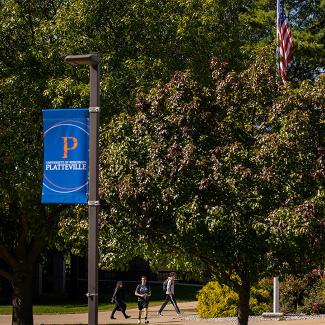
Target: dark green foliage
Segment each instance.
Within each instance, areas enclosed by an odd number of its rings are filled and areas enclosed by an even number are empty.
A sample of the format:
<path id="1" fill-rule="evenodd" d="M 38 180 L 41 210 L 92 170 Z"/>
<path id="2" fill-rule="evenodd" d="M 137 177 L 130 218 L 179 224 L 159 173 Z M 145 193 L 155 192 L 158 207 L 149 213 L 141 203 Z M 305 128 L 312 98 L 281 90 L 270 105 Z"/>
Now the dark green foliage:
<path id="1" fill-rule="evenodd" d="M 315 85 L 304 83 L 298 90 L 286 89 L 278 93 L 267 65 L 259 63 L 240 74 L 226 72 L 223 66 L 214 67 L 213 75 L 216 81 L 216 89 L 202 89 L 184 73 L 177 73 L 170 83 L 152 90 L 148 98 L 138 100 L 137 107 L 140 112 L 133 116 L 121 115 L 103 132 L 102 179 L 104 186 L 102 190 L 103 198 L 111 205 L 110 222 L 128 225 L 133 233 L 139 231 L 131 225 L 139 225 L 143 232 L 159 238 L 163 229 L 171 236 L 175 232 L 177 239 L 186 250 L 209 261 L 208 266 L 214 268 L 210 256 L 219 262 L 224 258 L 225 262 L 246 252 L 244 260 L 239 264 L 244 267 L 256 262 L 251 270 L 254 279 L 257 268 L 265 269 L 268 258 L 269 244 L 276 245 L 277 252 L 281 249 L 281 257 L 287 257 L 287 237 L 282 235 L 282 222 L 294 248 L 308 240 L 313 245 L 320 245 L 320 238 L 314 237 L 312 229 L 321 222 L 322 207 L 321 177 L 323 170 L 321 155 L 322 112 L 317 108 L 321 104 L 322 79 Z M 277 264 L 277 257 L 273 256 L 272 263 Z M 266 254 L 264 259 L 254 258 Z M 261 236 L 261 241 L 256 241 L 257 236 Z M 235 246 L 226 244 L 234 241 Z M 132 220 L 126 217 L 132 213 Z"/>
<path id="2" fill-rule="evenodd" d="M 297 46 L 291 78 L 297 82 L 296 88 L 277 89 L 274 80 L 275 3 L 264 0 L 219 1 L 197 0 L 186 1 L 86 0 L 44 0 L 20 1 L 0 1 L 0 150 L 1 188 L 0 255 L 7 265 L 0 273 L 12 280 L 11 268 L 28 257 L 28 273 L 42 246 L 54 238 L 61 208 L 44 210 L 40 205 L 41 169 L 41 108 L 46 107 L 88 106 L 88 67 L 67 67 L 63 62 L 64 55 L 100 51 L 102 56 L 102 116 L 103 126 L 101 166 L 103 208 L 101 245 L 103 266 L 123 266 L 122 261 L 141 252 L 151 256 L 153 266 L 170 259 L 157 257 L 161 247 L 173 243 L 175 252 L 182 252 L 177 259 L 180 267 L 207 273 L 213 271 L 224 280 L 235 271 L 249 283 L 256 281 L 260 270 L 273 269 L 290 270 L 284 260 L 295 260 L 289 265 L 299 267 L 300 260 L 313 260 L 314 256 L 305 252 L 305 246 L 316 253 L 321 245 L 323 229 L 320 223 L 323 193 L 322 180 L 324 173 L 321 104 L 324 91 L 321 79 L 314 84 L 309 82 L 298 84 L 301 79 L 315 76 L 323 67 L 323 1 L 288 1 L 293 33 Z M 77 209 L 78 219 L 62 219 L 61 235 L 68 242 L 71 234 L 78 251 L 83 251 L 87 226 L 82 209 Z M 212 64 L 213 78 L 210 78 L 209 63 L 214 56 Z M 220 266 L 226 266 L 226 274 L 219 274 Z M 259 54 L 266 45 L 268 51 Z"/>
<path id="3" fill-rule="evenodd" d="M 200 0 L 180 1 L 130 0 L 126 1 L 116 0 L 108 2 L 101 0 L 91 1 L 71 1 L 59 10 L 52 25 L 45 26 L 47 34 L 55 35 L 55 48 L 63 54 L 82 53 L 96 50 L 101 52 L 104 69 L 102 75 L 103 115 L 111 115 L 123 111 L 133 111 L 135 97 L 137 93 L 146 92 L 159 81 L 167 82 L 176 70 L 190 69 L 194 77 L 203 84 L 207 84 L 209 72 L 208 68 L 211 55 L 215 55 L 220 59 L 226 59 L 234 67 L 239 67 L 241 63 L 241 46 L 244 41 L 240 36 L 239 15 L 247 10 L 246 6 L 247 0 L 235 1 L 204 1 Z M 56 81 L 57 85 L 51 84 L 53 95 L 60 94 L 60 84 L 63 80 L 59 77 Z"/>
<path id="4" fill-rule="evenodd" d="M 293 61 L 288 71 L 288 79 L 294 81 L 300 81 L 309 78 L 314 78 L 324 70 L 324 64 L 325 51 L 324 47 L 325 41 L 324 37 L 325 5 L 324 1 L 318 1 L 285 0 L 285 7 L 288 14 L 288 18 L 295 46 L 293 54 Z M 251 53 L 255 53 L 255 50 L 268 44 L 275 44 L 276 34 L 276 1 L 261 0 L 251 2 L 249 11 L 240 14 L 242 39 L 245 40 L 242 50 L 245 54 L 244 58 L 249 58 Z"/>
<path id="5" fill-rule="evenodd" d="M 292 276 L 286 276 L 284 280 L 280 285 L 280 293 L 281 291 L 280 299 L 281 311 L 285 313 L 305 313 L 309 314 L 316 313 L 325 313 L 325 283 L 323 279 L 317 275 L 311 274 Z"/>
<path id="6" fill-rule="evenodd" d="M 227 65 L 212 61 L 212 76 L 215 83 L 214 88 L 204 88 L 190 78 L 188 73 L 177 72 L 170 82 L 153 89 L 147 97 L 139 99 L 136 106 L 138 112 L 133 115 L 120 114 L 103 133 L 101 169 L 102 197 L 107 204 L 103 214 L 103 237 L 135 238 L 126 248 L 124 242 L 113 241 L 109 249 L 121 252 L 125 258 L 139 250 L 156 265 L 169 259 L 166 255 L 177 255 L 177 259 L 169 257 L 170 266 L 211 273 L 223 284 L 227 284 L 249 303 L 249 287 L 257 282 L 262 276 L 290 272 L 307 268 L 321 258 L 324 247 L 325 226 L 323 221 L 324 197 L 322 178 L 324 174 L 323 155 L 323 124 L 322 95 L 324 88 L 324 79 L 320 78 L 316 83 L 306 82 L 295 88 L 280 89 L 276 86 L 273 71 L 270 67 L 271 54 L 264 50 L 258 60 L 242 73 L 227 72 Z M 116 257 L 109 253 L 103 255 L 103 263 L 112 263 Z M 231 277 L 235 272 L 239 279 Z"/>
<path id="7" fill-rule="evenodd" d="M 325 2 L 322 0 L 303 1 L 299 0 L 289 0 L 288 2 L 289 17 L 292 27 L 293 35 L 296 46 L 294 53 L 294 62 L 290 70 L 290 75 L 292 79 L 299 80 L 314 77 L 323 71 L 325 64 L 324 58 L 325 51 L 324 47 L 325 41 L 324 33 L 325 21 Z"/>
<path id="8" fill-rule="evenodd" d="M 13 309 L 13 324 L 32 324 L 32 284 L 34 264 L 45 244 L 49 244 L 56 234 L 59 212 L 57 208 L 45 210 L 40 204 L 42 169 L 42 134 L 41 109 L 49 105 L 49 100 L 44 95 L 47 81 L 50 75 L 54 74 L 53 62 L 49 56 L 47 46 L 49 41 L 41 31 L 41 26 L 53 18 L 56 9 L 50 5 L 59 5 L 60 1 L 7 1 L 0 3 L 0 141 L 0 152 L 1 156 L 0 165 L 0 256 L 1 262 L 0 275 L 8 279 L 11 283 L 13 291 L 12 297 Z"/>
<path id="9" fill-rule="evenodd" d="M 304 313 L 311 314 L 315 313 L 318 314 L 324 314 L 325 312 L 325 283 L 324 279 L 319 279 L 309 290 L 309 291 L 306 296 L 304 301 L 304 305 L 300 308 L 300 311 Z"/>
<path id="10" fill-rule="evenodd" d="M 85 0 L 62 2 L 49 21 L 42 25 L 42 36 L 47 38 L 47 47 L 50 59 L 62 66 L 59 60 L 66 54 L 100 51 L 102 56 L 102 116 L 109 117 L 121 111 L 128 112 L 133 111 L 136 94 L 146 93 L 158 82 L 166 83 L 176 71 L 190 70 L 193 79 L 204 85 L 209 85 L 209 61 L 213 55 L 220 61 L 227 61 L 232 69 L 241 71 L 254 61 L 260 48 L 266 46 L 273 46 L 273 64 L 275 65 L 276 2 L 267 0 L 213 1 L 202 0 L 180 1 L 130 0 L 124 1 Z M 295 60 L 290 71 L 290 79 L 298 81 L 314 76 L 320 68 L 324 67 L 324 43 L 321 23 L 325 5 L 317 1 L 306 5 L 307 1 L 288 1 L 288 7 L 296 48 L 294 55 Z M 78 69 L 70 68 L 68 74 L 54 74 L 48 84 L 47 93 L 55 106 L 71 105 L 71 101 L 85 103 L 87 90 L 83 85 L 87 80 L 86 69 Z"/>

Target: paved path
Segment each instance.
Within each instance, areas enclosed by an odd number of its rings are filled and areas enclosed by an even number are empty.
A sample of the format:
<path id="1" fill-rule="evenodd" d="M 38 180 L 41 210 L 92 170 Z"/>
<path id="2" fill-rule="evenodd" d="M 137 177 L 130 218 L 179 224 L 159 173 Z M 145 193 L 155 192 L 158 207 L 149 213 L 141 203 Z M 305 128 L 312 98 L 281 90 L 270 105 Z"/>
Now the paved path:
<path id="1" fill-rule="evenodd" d="M 195 316 L 195 312 L 196 302 L 178 303 L 183 313 L 182 317 L 177 317 L 175 311 L 169 304 L 164 311 L 162 316 L 157 316 L 157 313 L 159 306 L 152 306 L 149 310 L 149 316 L 150 324 L 173 325 L 179 325 L 183 324 L 192 325 L 229 325 L 237 323 L 223 322 L 212 322 L 208 320 L 190 320 L 186 319 Z M 87 314 L 66 314 L 34 315 L 34 325 L 53 325 L 74 324 L 76 325 L 87 324 Z M 118 318 L 114 321 L 109 319 L 110 312 L 99 312 L 99 324 L 133 324 L 137 323 L 137 315 L 138 311 L 135 309 L 131 309 L 126 312 L 132 317 L 126 320 L 125 320 L 120 312 L 118 312 L 114 315 Z M 325 318 L 318 318 L 320 319 L 298 320 L 290 320 L 280 323 L 280 324 L 295 325 L 325 325 Z M 249 324 L 264 325 L 279 325 L 279 321 L 277 320 L 268 320 L 261 322 L 249 322 Z M 7 315 L 0 315 L 0 325 L 11 325 L 11 316 Z"/>

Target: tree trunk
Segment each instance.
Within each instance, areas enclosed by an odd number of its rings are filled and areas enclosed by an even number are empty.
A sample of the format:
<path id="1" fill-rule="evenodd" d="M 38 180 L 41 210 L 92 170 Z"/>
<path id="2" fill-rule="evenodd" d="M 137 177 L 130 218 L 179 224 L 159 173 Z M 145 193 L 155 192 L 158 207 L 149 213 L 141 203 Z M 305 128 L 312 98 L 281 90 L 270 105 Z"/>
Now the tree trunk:
<path id="1" fill-rule="evenodd" d="M 33 295 L 32 288 L 32 282 L 33 280 L 32 271 L 24 269 L 18 270 L 20 271 L 15 272 L 14 277 L 12 283 L 13 289 L 12 306 L 13 304 L 12 317 L 12 325 L 33 325 L 33 310 L 32 299 Z"/>
<path id="2" fill-rule="evenodd" d="M 250 290 L 250 284 L 247 282 L 243 282 L 238 293 L 239 294 L 238 313 L 238 324 L 241 325 L 248 325 L 249 311 Z"/>

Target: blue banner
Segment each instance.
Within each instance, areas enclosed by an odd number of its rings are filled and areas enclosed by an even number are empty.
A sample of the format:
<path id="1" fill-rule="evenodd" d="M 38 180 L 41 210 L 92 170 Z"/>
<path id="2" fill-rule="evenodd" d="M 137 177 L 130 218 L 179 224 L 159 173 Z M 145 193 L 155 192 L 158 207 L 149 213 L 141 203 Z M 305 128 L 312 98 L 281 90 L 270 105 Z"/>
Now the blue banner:
<path id="1" fill-rule="evenodd" d="M 89 113 L 88 109 L 43 109 L 44 148 L 44 167 L 42 197 L 42 203 L 84 204 L 88 202 L 88 175 L 89 141 Z"/>

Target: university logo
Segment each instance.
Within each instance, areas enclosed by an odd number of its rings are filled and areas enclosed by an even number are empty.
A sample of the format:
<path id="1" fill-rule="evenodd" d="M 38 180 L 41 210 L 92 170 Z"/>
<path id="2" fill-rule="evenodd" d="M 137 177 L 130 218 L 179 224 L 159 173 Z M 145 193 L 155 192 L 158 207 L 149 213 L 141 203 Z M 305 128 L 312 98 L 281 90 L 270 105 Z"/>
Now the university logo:
<path id="1" fill-rule="evenodd" d="M 70 136 L 64 136 L 66 137 L 62 137 L 63 141 L 63 151 L 64 153 L 62 158 L 65 159 L 69 158 L 68 157 L 68 152 L 69 150 L 73 150 L 77 148 L 78 146 L 78 142 L 77 138 Z M 69 145 L 69 139 L 71 140 L 70 142 L 72 142 L 72 146 L 70 148 Z"/>
<path id="2" fill-rule="evenodd" d="M 87 203 L 88 179 L 89 132 L 88 109 L 48 109 L 43 111 L 44 121 L 44 169 L 43 182 L 42 203 Z"/>

